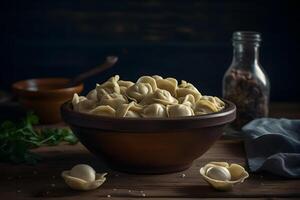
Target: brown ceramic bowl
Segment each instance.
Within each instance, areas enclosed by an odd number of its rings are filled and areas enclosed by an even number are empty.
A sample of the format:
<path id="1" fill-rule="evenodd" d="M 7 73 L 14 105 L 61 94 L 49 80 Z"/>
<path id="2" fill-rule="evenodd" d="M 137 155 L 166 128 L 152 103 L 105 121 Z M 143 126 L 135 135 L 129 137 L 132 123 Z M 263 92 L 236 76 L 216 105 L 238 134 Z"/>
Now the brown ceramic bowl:
<path id="1" fill-rule="evenodd" d="M 17 82 L 12 85 L 13 90 L 18 97 L 19 101 L 26 109 L 33 110 L 39 117 L 41 123 L 49 124 L 50 123 L 56 123 L 61 121 L 60 108 L 61 105 L 72 98 L 74 93 L 80 93 L 83 89 L 83 83 L 72 87 L 64 87 L 70 80 L 65 78 L 42 78 L 40 79 L 32 79 L 24 80 Z"/>
<path id="2" fill-rule="evenodd" d="M 122 171 L 137 173 L 166 173 L 180 171 L 188 168 L 194 160 L 204 154 L 215 142 L 222 134 L 224 126 L 235 119 L 236 108 L 234 104 L 225 100 L 226 105 L 225 109 L 220 112 L 198 116 L 174 118 L 121 118 L 105 117 L 81 113 L 73 111 L 71 103 L 67 102 L 61 106 L 61 110 L 62 116 L 65 122 L 69 124 L 74 132 L 82 143 L 93 153 L 105 160 L 113 168 Z"/>

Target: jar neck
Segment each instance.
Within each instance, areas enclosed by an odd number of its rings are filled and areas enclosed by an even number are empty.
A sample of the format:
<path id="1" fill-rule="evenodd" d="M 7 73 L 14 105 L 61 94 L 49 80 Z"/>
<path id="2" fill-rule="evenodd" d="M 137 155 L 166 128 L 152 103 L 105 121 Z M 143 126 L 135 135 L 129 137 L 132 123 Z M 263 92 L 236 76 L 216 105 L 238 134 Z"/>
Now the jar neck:
<path id="1" fill-rule="evenodd" d="M 233 56 L 232 65 L 237 67 L 244 68 L 253 68 L 258 65 L 259 65 L 259 45 L 256 43 L 250 43 L 234 42 L 233 45 Z"/>

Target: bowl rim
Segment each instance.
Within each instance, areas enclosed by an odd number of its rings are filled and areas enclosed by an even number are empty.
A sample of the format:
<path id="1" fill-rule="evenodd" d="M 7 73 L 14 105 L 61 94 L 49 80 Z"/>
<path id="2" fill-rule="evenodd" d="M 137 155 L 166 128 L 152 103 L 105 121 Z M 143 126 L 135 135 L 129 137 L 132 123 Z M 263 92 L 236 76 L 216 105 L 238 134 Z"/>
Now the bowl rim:
<path id="1" fill-rule="evenodd" d="M 141 131 L 146 132 L 150 131 L 167 130 L 174 129 L 178 130 L 178 127 L 182 127 L 179 129 L 198 128 L 216 126 L 220 125 L 224 125 L 231 122 L 235 119 L 236 115 L 236 108 L 235 104 L 227 100 L 222 99 L 225 103 L 225 109 L 218 112 L 208 114 L 183 117 L 161 118 L 131 118 L 117 117 L 101 116 L 85 113 L 81 113 L 73 110 L 72 107 L 71 100 L 70 100 L 61 105 L 61 114 L 64 121 L 72 126 L 76 126 L 90 128 L 103 129 L 119 131 L 134 131 L 132 132 Z"/>
<path id="2" fill-rule="evenodd" d="M 76 85 L 68 87 L 65 87 L 53 89 L 32 90 L 29 90 L 28 87 L 24 87 L 24 84 L 31 82 L 44 81 L 54 81 L 52 82 L 59 81 L 66 81 L 71 80 L 70 78 L 60 77 L 46 77 L 44 78 L 34 78 L 21 80 L 17 81 L 12 84 L 12 89 L 17 92 L 35 93 L 57 93 L 69 91 L 73 91 L 75 89 L 83 87 L 83 83 L 80 83 Z"/>
<path id="3" fill-rule="evenodd" d="M 13 92 L 23 96 L 35 96 L 37 95 L 48 96 L 52 94 L 67 95 L 70 93 L 71 94 L 72 94 L 77 91 L 82 91 L 84 86 L 84 84 L 82 83 L 80 83 L 74 86 L 58 88 L 56 89 L 50 89 L 34 90 L 27 89 L 29 88 L 24 85 L 31 82 L 42 81 L 47 81 L 51 82 L 60 81 L 66 81 L 71 80 L 70 78 L 58 77 L 46 77 L 44 78 L 36 78 L 20 80 L 13 83 L 11 87 L 12 87 Z"/>

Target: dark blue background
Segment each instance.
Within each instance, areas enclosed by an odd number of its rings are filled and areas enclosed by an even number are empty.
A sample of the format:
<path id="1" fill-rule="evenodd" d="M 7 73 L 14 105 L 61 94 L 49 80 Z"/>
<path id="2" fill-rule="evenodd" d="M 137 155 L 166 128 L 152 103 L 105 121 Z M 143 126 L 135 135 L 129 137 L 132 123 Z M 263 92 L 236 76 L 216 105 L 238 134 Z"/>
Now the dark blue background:
<path id="1" fill-rule="evenodd" d="M 71 77 L 102 62 L 107 55 L 116 55 L 120 58 L 117 66 L 102 75 L 94 78 L 86 82 L 86 90 L 94 87 L 95 82 L 100 82 L 115 74 L 119 74 L 122 79 L 134 80 L 138 77 L 145 74 L 157 74 L 188 80 L 196 85 L 202 92 L 212 95 L 221 95 L 222 76 L 230 64 L 232 57 L 231 34 L 237 30 L 250 30 L 262 32 L 263 41 L 261 51 L 261 62 L 271 80 L 271 99 L 275 101 L 300 101 L 299 76 L 299 18 L 297 6 L 290 1 L 269 1 L 203 0 L 151 0 L 147 1 L 131 0 L 122 0 L 118 1 L 108 0 L 36 0 L 16 1 L 2 1 L 1 12 L 1 66 L 0 89 L 9 89 L 11 83 L 17 80 L 38 77 L 64 76 Z"/>

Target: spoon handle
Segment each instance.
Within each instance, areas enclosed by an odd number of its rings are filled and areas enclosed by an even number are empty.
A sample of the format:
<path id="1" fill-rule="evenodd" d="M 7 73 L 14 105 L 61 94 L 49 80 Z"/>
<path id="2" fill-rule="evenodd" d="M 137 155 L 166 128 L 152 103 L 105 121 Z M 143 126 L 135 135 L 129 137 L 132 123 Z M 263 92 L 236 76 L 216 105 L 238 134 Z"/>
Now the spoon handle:
<path id="1" fill-rule="evenodd" d="M 90 77 L 94 76 L 108 69 L 114 65 L 118 60 L 118 57 L 114 56 L 108 56 L 105 61 L 104 63 L 97 67 L 93 68 L 90 70 L 86 72 L 84 72 L 80 74 L 71 80 L 67 85 L 67 87 L 73 86 L 78 84 L 82 82 L 86 79 Z"/>

